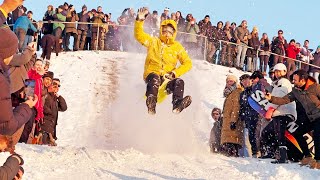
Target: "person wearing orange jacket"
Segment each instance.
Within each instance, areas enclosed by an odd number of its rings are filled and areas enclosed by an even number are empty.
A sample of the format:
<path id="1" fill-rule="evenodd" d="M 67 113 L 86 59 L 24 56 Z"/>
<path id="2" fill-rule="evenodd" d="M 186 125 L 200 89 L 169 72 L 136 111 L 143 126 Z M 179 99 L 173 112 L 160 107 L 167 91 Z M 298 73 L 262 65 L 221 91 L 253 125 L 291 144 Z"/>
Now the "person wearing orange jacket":
<path id="1" fill-rule="evenodd" d="M 156 105 L 159 86 L 163 83 L 165 78 L 170 79 L 166 87 L 167 94 L 173 93 L 173 99 L 172 101 L 174 113 L 179 113 L 191 104 L 191 96 L 183 97 L 184 89 L 184 81 L 178 77 L 189 71 L 192 67 L 192 61 L 182 45 L 175 40 L 177 33 L 177 23 L 173 20 L 164 20 L 161 24 L 159 37 L 152 37 L 143 30 L 144 21 L 148 13 L 147 8 L 141 8 L 138 12 L 137 17 L 135 22 L 134 35 L 137 41 L 147 48 L 147 55 L 145 63 L 143 78 L 147 84 L 146 97 L 147 95 L 146 103 L 149 114 L 156 114 Z M 176 67 L 179 60 L 180 66 Z"/>

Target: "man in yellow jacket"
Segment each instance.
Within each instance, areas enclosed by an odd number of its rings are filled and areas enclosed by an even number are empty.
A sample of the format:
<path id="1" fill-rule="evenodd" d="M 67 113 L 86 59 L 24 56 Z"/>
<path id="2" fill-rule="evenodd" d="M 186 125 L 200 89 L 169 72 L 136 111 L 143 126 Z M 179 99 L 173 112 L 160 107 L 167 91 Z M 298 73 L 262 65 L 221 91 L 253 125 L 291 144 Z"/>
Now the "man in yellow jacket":
<path id="1" fill-rule="evenodd" d="M 148 13 L 147 7 L 139 9 L 135 23 L 134 34 L 137 41 L 147 48 L 147 55 L 144 68 L 144 73 L 143 78 L 147 84 L 146 97 L 147 95 L 146 105 L 147 105 L 149 114 L 156 114 L 156 109 L 155 111 L 157 100 L 158 90 L 160 86 L 164 81 L 165 78 L 170 79 L 166 87 L 167 93 L 169 94 L 173 93 L 173 113 L 179 113 L 191 104 L 191 97 L 189 96 L 183 97 L 184 89 L 184 81 L 177 77 L 179 77 L 187 72 L 191 69 L 192 65 L 191 59 L 181 44 L 175 40 L 177 33 L 177 25 L 175 21 L 171 20 L 164 20 L 161 24 L 159 37 L 152 37 L 143 30 L 144 21 Z M 176 67 L 179 60 L 180 66 Z"/>

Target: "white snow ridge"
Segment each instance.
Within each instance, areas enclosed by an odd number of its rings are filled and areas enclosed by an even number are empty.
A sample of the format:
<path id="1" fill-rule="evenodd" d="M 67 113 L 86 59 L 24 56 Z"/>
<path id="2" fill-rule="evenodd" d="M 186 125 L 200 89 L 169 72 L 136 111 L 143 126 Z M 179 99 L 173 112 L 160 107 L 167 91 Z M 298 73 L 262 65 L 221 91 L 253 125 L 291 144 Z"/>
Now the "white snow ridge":
<path id="1" fill-rule="evenodd" d="M 249 158 L 231 158 L 216 154 L 210 154 L 207 143 L 211 127 L 210 113 L 213 107 L 222 107 L 223 103 L 222 93 L 225 83 L 226 75 L 231 72 L 239 77 L 241 73 L 236 70 L 209 64 L 201 60 L 193 60 L 193 69 L 181 78 L 185 80 L 185 95 L 192 95 L 193 103 L 188 108 L 178 115 L 172 113 L 171 96 L 157 106 L 157 112 L 156 116 L 148 115 L 144 97 L 146 86 L 142 77 L 144 65 L 145 54 L 137 54 L 117 52 L 69 52 L 60 54 L 52 59 L 50 70 L 55 73 L 55 77 L 60 78 L 61 82 L 60 94 L 67 100 L 68 110 L 59 114 L 57 138 L 58 136 L 57 147 L 51 147 L 21 144 L 17 145 L 17 153 L 21 154 L 25 161 L 25 172 L 24 179 L 37 180 L 65 179 L 86 180 L 132 179 L 136 180 L 153 179 L 167 179 L 174 180 L 193 179 L 197 180 L 204 179 L 270 179 L 274 180 L 283 179 L 297 180 L 314 179 L 320 179 L 320 171 L 302 167 L 297 164 L 275 165 L 268 160 L 261 161 Z M 0 158 L 4 162 L 8 154 L 0 152 Z"/>

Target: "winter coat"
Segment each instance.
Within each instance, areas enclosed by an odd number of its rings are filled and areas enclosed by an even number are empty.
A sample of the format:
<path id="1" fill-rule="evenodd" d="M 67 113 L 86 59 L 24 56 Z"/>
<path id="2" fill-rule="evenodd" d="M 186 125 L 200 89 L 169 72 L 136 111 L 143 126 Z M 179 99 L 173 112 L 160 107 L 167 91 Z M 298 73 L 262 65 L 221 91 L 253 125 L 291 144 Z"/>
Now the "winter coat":
<path id="1" fill-rule="evenodd" d="M 48 24 L 50 23 L 44 23 L 42 27 L 42 32 L 44 35 L 49 34 L 51 34 L 53 30 L 53 25 L 52 23 Z M 52 11 L 48 12 L 50 11 L 46 11 L 46 12 L 44 16 L 43 21 L 52 21 L 54 20 L 53 16 L 54 12 Z"/>
<path id="2" fill-rule="evenodd" d="M 35 32 L 37 32 L 37 28 L 33 25 L 31 21 L 27 16 L 23 15 L 24 16 L 20 16 L 15 23 L 13 27 L 14 31 L 18 28 L 19 28 L 23 29 L 27 34 L 28 29 L 30 29 Z"/>
<path id="3" fill-rule="evenodd" d="M 8 157 L 5 163 L 0 168 L 0 179 L 5 180 L 10 180 L 14 179 L 18 172 L 20 168 L 19 161 L 17 158 L 11 156 L 9 157 Z"/>
<path id="4" fill-rule="evenodd" d="M 303 90 L 296 87 L 294 87 L 292 91 L 283 97 L 280 97 L 272 96 L 270 102 L 277 105 L 282 105 L 287 104 L 296 100 L 300 102 L 303 106 L 307 114 L 307 115 L 311 122 L 316 120 L 320 120 L 320 85 L 316 83 L 314 79 L 310 76 Z"/>
<path id="5" fill-rule="evenodd" d="M 243 91 L 241 92 L 240 97 L 240 105 L 239 116 L 240 120 L 244 121 L 247 129 L 248 127 L 248 125 L 251 124 L 250 121 L 254 121 L 257 122 L 259 117 L 259 115 L 249 104 L 248 99 L 251 95 L 253 93 L 252 91 L 252 87 L 248 87 Z"/>
<path id="6" fill-rule="evenodd" d="M 185 18 L 182 17 L 178 19 L 177 22 L 178 31 L 181 32 L 185 32 L 186 25 Z"/>
<path id="7" fill-rule="evenodd" d="M 103 23 L 106 23 L 104 18 L 104 14 L 102 13 L 96 13 L 91 19 L 92 23 L 97 23 L 92 25 L 93 28 L 97 28 L 99 25 L 99 27 L 103 27 Z"/>
<path id="8" fill-rule="evenodd" d="M 270 43 L 268 39 L 263 39 L 263 42 L 260 42 L 260 49 L 264 51 L 260 51 L 259 55 L 261 56 L 265 55 L 270 56 L 269 51 L 270 47 Z"/>
<path id="9" fill-rule="evenodd" d="M 320 67 L 320 53 L 318 52 L 317 52 L 313 54 L 314 59 L 311 61 L 312 64 L 316 66 Z M 314 67 L 315 66 L 310 66 L 310 67 L 309 71 L 315 73 L 313 72 L 317 72 L 320 73 L 320 68 Z"/>
<path id="10" fill-rule="evenodd" d="M 287 57 L 291 58 L 296 59 L 297 56 L 300 51 L 300 49 L 295 47 L 295 45 L 288 45 L 287 50 L 286 48 L 286 53 Z"/>
<path id="11" fill-rule="evenodd" d="M 161 29 L 163 25 L 171 24 L 175 27 L 173 28 L 177 30 L 177 26 L 174 20 L 166 20 L 162 22 L 160 29 L 160 37 L 152 37 L 148 34 L 144 32 L 143 27 L 144 21 L 135 21 L 134 35 L 137 41 L 139 42 L 147 48 L 147 55 L 144 68 L 144 74 L 143 76 L 145 80 L 150 73 L 154 73 L 158 75 L 162 76 L 170 72 L 174 72 L 176 77 L 179 77 L 184 74 L 190 70 L 192 66 L 192 62 L 189 56 L 181 44 L 174 40 L 177 34 L 176 30 L 172 38 L 167 40 L 161 34 L 162 30 Z M 180 62 L 180 66 L 176 68 L 178 60 Z"/>
<path id="12" fill-rule="evenodd" d="M 19 106 L 14 109 L 12 107 L 9 79 L 7 69 L 8 71 L 8 68 L 4 63 L 2 59 L 0 59 L 0 113 L 0 134 L 5 135 L 12 135 L 30 119 L 32 112 L 30 107 L 25 103 L 20 104 Z"/>
<path id="13" fill-rule="evenodd" d="M 243 90 L 241 88 L 237 88 L 237 89 L 227 96 L 224 102 L 223 111 L 223 121 L 221 133 L 221 145 L 225 144 L 226 143 L 231 143 L 235 144 L 242 145 L 243 137 L 243 123 L 239 118 L 240 104 L 239 102 L 240 98 L 240 94 Z M 230 127 L 231 122 L 235 122 L 236 124 L 236 129 L 231 131 Z"/>
<path id="14" fill-rule="evenodd" d="M 83 12 L 79 12 L 81 13 L 78 13 L 79 22 L 90 22 L 90 15 L 89 17 L 88 13 L 83 14 Z M 88 24 L 78 24 L 78 25 L 77 29 L 80 30 L 82 30 L 87 31 L 89 27 Z"/>
<path id="15" fill-rule="evenodd" d="M 235 36 L 236 40 L 240 40 L 240 42 L 241 42 L 248 45 L 248 39 L 246 40 L 244 40 L 244 37 L 249 35 L 250 34 L 248 29 L 247 28 L 243 28 L 241 25 L 239 26 L 235 29 Z"/>
<path id="16" fill-rule="evenodd" d="M 273 82 L 272 86 L 273 88 L 271 95 L 274 96 L 278 97 L 282 97 L 286 95 L 292 91 L 292 85 L 289 80 L 285 78 L 282 78 L 278 80 Z M 289 117 L 292 117 L 294 121 L 295 120 L 297 119 L 296 103 L 295 102 L 291 102 L 291 103 L 283 105 L 277 107 L 275 111 L 273 112 L 272 117 L 288 115 L 292 115 Z"/>
<path id="17" fill-rule="evenodd" d="M 36 60 L 36 55 L 34 55 L 33 56 L 31 47 L 27 46 L 21 54 L 15 54 L 9 65 L 9 69 L 10 87 L 10 93 L 13 93 L 21 89 L 24 85 L 25 80 L 28 79 L 28 72 L 33 66 Z"/>
<path id="18" fill-rule="evenodd" d="M 60 13 L 59 14 L 55 14 L 53 15 L 54 21 L 65 22 L 66 20 L 66 16 L 65 16 Z M 54 30 L 59 27 L 63 30 L 64 30 L 65 26 L 65 24 L 63 23 L 53 23 L 53 30 Z"/>
<path id="19" fill-rule="evenodd" d="M 277 37 L 273 40 L 271 49 L 273 53 L 275 53 L 279 55 L 284 55 L 285 49 L 286 49 L 288 45 L 286 39 L 285 40 L 283 36 L 282 38 L 284 39 L 284 43 L 281 41 L 279 37 Z"/>
<path id="20" fill-rule="evenodd" d="M 77 24 L 75 23 L 69 23 L 65 24 L 65 32 L 68 33 L 73 33 L 77 34 Z M 74 22 L 79 21 L 79 19 L 78 15 L 74 12 L 68 11 L 67 17 L 66 18 L 66 22 Z"/>
<path id="21" fill-rule="evenodd" d="M 257 50 L 259 49 L 260 45 L 259 37 L 257 36 L 251 35 L 249 40 L 248 41 L 248 46 L 253 48 L 254 49 L 248 48 L 246 52 L 247 57 L 253 57 L 251 58 L 257 57 Z"/>
<path id="22" fill-rule="evenodd" d="M 220 149 L 221 139 L 221 132 L 223 120 L 222 116 L 221 118 L 220 116 L 219 120 L 214 122 L 213 125 L 212 130 L 211 128 L 210 134 L 209 145 L 210 145 L 214 148 Z"/>
<path id="23" fill-rule="evenodd" d="M 37 112 L 36 120 L 38 121 L 43 118 L 43 113 L 42 96 L 42 85 L 43 79 L 42 81 L 42 76 L 35 71 L 36 70 L 31 69 L 28 73 L 29 80 L 30 79 L 36 80 L 35 81 L 35 83 L 34 92 L 36 96 L 37 94 L 38 100 L 35 106 L 34 107 L 36 108 Z"/>
<path id="24" fill-rule="evenodd" d="M 198 42 L 198 38 L 197 36 L 200 32 L 199 27 L 196 23 L 194 24 L 189 23 L 191 22 L 187 22 L 186 28 L 186 32 L 189 33 L 185 38 L 185 42 L 192 43 L 196 43 Z M 195 35 L 192 35 L 193 34 Z"/>
<path id="25" fill-rule="evenodd" d="M 42 130 L 51 134 L 54 135 L 56 134 L 55 130 L 56 128 L 58 117 L 58 111 L 62 111 L 63 112 L 67 110 L 67 105 L 65 100 L 62 96 L 56 97 L 55 93 L 49 92 L 47 95 L 45 102 L 44 109 L 44 122 L 41 126 Z"/>
<path id="26" fill-rule="evenodd" d="M 205 23 L 204 20 L 202 20 L 198 23 L 199 29 L 201 34 L 205 35 L 206 33 L 212 25 L 210 21 L 207 22 L 209 23 Z"/>

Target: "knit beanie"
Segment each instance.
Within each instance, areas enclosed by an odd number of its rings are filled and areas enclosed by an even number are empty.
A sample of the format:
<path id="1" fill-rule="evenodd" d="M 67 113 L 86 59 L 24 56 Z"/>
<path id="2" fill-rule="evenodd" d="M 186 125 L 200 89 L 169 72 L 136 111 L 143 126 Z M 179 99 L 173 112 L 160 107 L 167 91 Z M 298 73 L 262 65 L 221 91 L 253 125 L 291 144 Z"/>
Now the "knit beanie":
<path id="1" fill-rule="evenodd" d="M 228 75 L 226 81 L 230 80 L 234 80 L 232 81 L 237 82 L 237 77 L 233 75 Z"/>
<path id="2" fill-rule="evenodd" d="M 10 29 L 6 27 L 0 27 L 0 60 L 2 60 L 14 55 L 17 51 L 18 47 L 18 39 L 16 35 Z"/>

